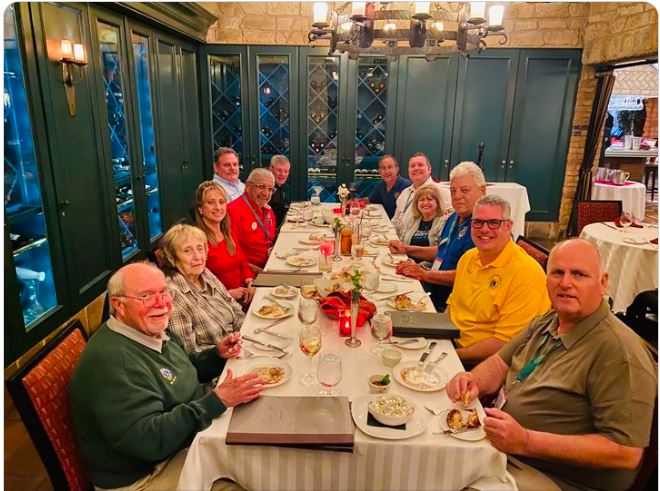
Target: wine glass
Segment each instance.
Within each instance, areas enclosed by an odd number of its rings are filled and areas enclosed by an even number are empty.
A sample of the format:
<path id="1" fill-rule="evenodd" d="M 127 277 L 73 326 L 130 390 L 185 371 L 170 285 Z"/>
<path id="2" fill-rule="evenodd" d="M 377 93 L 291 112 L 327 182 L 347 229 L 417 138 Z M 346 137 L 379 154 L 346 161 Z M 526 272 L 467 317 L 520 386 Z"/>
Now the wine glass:
<path id="1" fill-rule="evenodd" d="M 308 387 L 313 387 L 317 382 L 317 377 L 312 371 L 314 355 L 320 351 L 321 347 L 321 334 L 317 325 L 312 320 L 312 323 L 305 324 L 300 328 L 299 335 L 299 345 L 302 352 L 309 357 L 309 368 L 308 372 L 302 375 L 300 379 L 300 383 Z M 302 320 L 300 314 L 298 318 Z M 317 318 L 314 315 L 314 320 Z"/>
<path id="2" fill-rule="evenodd" d="M 342 377 L 342 360 L 339 354 L 340 353 L 332 352 L 320 354 L 317 370 L 317 374 L 319 383 L 323 388 L 320 392 L 321 395 L 326 395 L 330 396 L 334 395 L 332 388 L 338 384 Z"/>
<path id="3" fill-rule="evenodd" d="M 629 212 L 625 212 L 620 215 L 619 223 L 623 228 L 622 232 L 626 232 L 626 230 L 633 222 L 633 218 L 631 213 Z"/>
<path id="4" fill-rule="evenodd" d="M 390 338 L 392 334 L 392 320 L 389 314 L 383 313 L 375 313 L 370 322 L 372 336 L 378 341 L 378 345 L 371 351 L 375 354 L 379 354 L 383 349 L 383 342 Z"/>

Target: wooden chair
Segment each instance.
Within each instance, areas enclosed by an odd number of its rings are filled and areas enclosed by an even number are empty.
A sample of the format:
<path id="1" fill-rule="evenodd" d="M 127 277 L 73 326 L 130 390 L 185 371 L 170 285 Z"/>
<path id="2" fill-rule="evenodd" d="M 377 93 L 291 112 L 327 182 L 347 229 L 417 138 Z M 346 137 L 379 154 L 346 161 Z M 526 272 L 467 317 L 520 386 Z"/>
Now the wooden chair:
<path id="1" fill-rule="evenodd" d="M 76 363 L 86 344 L 86 334 L 80 322 L 76 320 L 68 325 L 59 333 L 36 355 L 6 381 L 7 388 L 34 444 L 45 466 L 54 489 L 78 491 L 93 489 L 84 471 L 84 466 L 77 447 L 70 417 L 69 386 Z"/>
<path id="2" fill-rule="evenodd" d="M 540 245 L 521 235 L 516 239 L 516 244 L 522 248 L 541 265 L 544 270 L 546 269 L 550 251 Z"/>
<path id="3" fill-rule="evenodd" d="M 577 235 L 579 236 L 583 228 L 589 224 L 598 222 L 613 221 L 620 217 L 622 213 L 622 202 L 619 200 L 590 200 L 578 202 L 577 219 Z"/>

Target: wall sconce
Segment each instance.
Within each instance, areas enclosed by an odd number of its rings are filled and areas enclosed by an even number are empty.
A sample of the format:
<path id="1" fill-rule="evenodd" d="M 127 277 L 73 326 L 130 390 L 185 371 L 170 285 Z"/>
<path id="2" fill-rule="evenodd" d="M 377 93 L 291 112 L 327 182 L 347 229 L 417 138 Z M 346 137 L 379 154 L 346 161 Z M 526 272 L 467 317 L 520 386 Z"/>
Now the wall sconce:
<path id="1" fill-rule="evenodd" d="M 66 96 L 69 109 L 70 116 L 76 116 L 75 90 L 74 86 L 84 79 L 84 72 L 83 67 L 87 64 L 84 47 L 81 43 L 72 44 L 70 40 L 66 39 L 62 39 L 60 43 L 61 57 L 59 61 L 62 65 L 62 82 L 64 83 Z"/>

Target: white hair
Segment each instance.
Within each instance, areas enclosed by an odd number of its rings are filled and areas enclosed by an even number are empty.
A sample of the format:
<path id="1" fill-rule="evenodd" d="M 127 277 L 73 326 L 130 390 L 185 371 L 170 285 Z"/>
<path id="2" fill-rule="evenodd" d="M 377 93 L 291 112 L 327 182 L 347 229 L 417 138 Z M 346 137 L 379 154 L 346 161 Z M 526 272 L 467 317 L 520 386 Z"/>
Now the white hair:
<path id="1" fill-rule="evenodd" d="M 482 170 L 476 163 L 469 161 L 463 161 L 456 165 L 451 171 L 449 175 L 450 182 L 454 177 L 461 177 L 467 175 L 471 175 L 473 178 L 476 186 L 480 187 L 486 185 L 486 180 Z"/>

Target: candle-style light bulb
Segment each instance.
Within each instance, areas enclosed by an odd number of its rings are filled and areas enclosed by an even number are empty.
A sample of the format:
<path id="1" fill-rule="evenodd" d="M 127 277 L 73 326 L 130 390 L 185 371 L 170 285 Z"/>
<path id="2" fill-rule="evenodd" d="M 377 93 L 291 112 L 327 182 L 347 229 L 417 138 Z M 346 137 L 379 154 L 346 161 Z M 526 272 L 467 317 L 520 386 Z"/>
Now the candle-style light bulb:
<path id="1" fill-rule="evenodd" d="M 420 1 L 422 2 L 414 2 L 414 14 L 429 14 L 430 6 L 430 2 L 424 1 Z"/>
<path id="2" fill-rule="evenodd" d="M 326 25 L 327 23 L 328 5 L 324 2 L 315 2 L 313 5 L 313 23 L 320 25 Z"/>
<path id="3" fill-rule="evenodd" d="M 62 39 L 61 42 L 61 59 L 68 60 L 74 59 L 73 58 L 73 48 L 72 43 L 70 40 L 66 39 Z"/>
<path id="4" fill-rule="evenodd" d="M 485 14 L 486 2 L 470 2 L 470 13 L 469 20 L 473 22 L 483 22 L 485 19 Z"/>
<path id="5" fill-rule="evenodd" d="M 79 63 L 85 63 L 85 55 L 84 46 L 80 43 L 76 43 L 73 47 L 73 55 L 75 61 Z"/>
<path id="6" fill-rule="evenodd" d="M 504 5 L 494 5 L 489 8 L 488 21 L 490 26 L 501 26 L 503 21 Z"/>
<path id="7" fill-rule="evenodd" d="M 360 2 L 352 2 L 352 6 L 351 15 L 354 17 L 365 17 L 366 2 L 362 1 L 358 1 Z"/>

